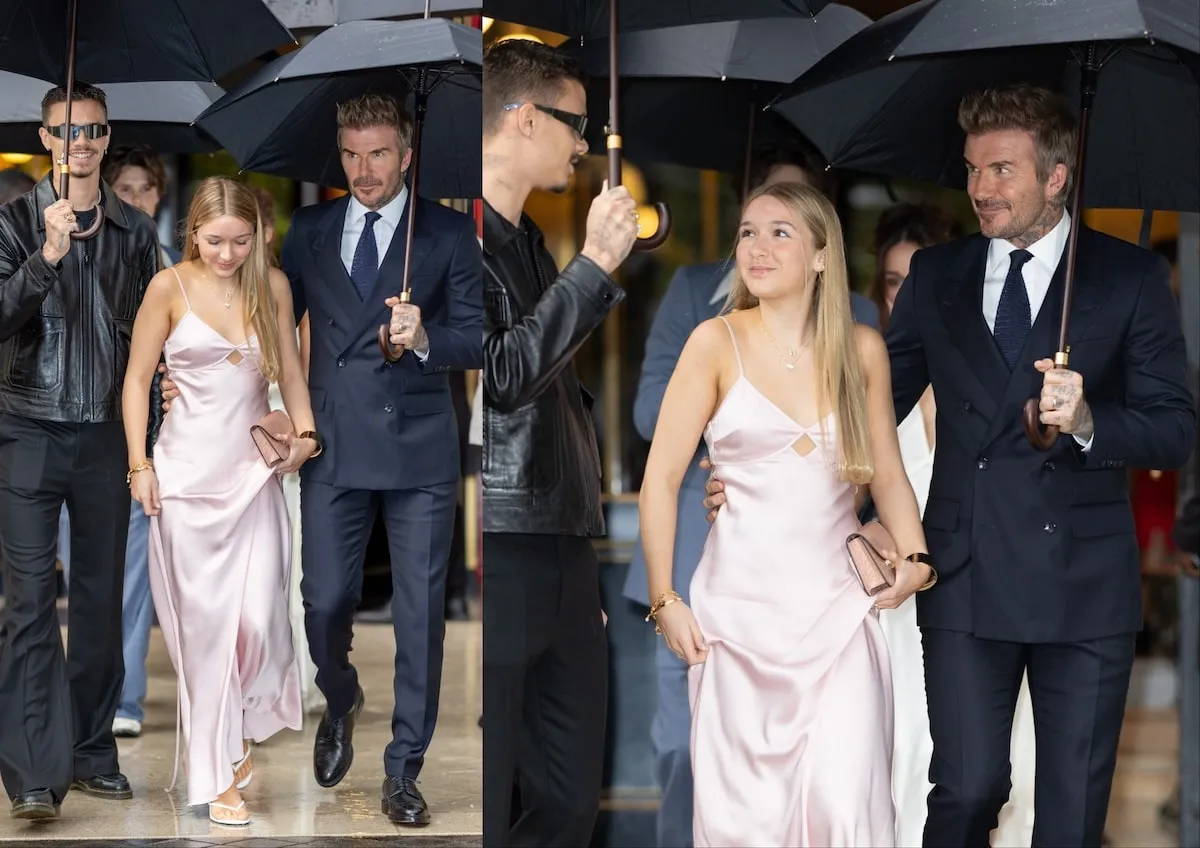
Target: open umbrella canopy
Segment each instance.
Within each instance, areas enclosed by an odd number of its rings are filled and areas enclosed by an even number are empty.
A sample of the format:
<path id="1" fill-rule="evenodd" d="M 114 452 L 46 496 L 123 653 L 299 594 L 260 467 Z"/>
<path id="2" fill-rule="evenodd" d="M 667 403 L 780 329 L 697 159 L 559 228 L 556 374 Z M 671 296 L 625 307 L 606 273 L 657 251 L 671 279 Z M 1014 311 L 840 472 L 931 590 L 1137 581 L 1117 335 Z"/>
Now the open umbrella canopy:
<path id="1" fill-rule="evenodd" d="M 394 19 L 424 16 L 427 0 L 307 0 L 300 4 L 293 0 L 264 0 L 284 25 L 294 29 L 323 28 L 353 21 L 377 19 Z M 428 0 L 430 14 L 435 15 L 461 15 L 481 12 L 483 0 Z"/>
<path id="2" fill-rule="evenodd" d="M 886 17 L 846 41 L 781 93 L 771 106 L 809 137 L 835 167 L 964 187 L 966 174 L 962 158 L 964 136 L 956 121 L 961 97 L 974 90 L 1006 83 L 1029 82 L 1061 91 L 1075 108 L 1080 105 L 1081 70 L 1090 46 L 1099 67 L 1089 122 L 1082 203 L 1094 207 L 1200 211 L 1200 25 L 1168 12 L 1187 0 L 1109 0 L 1101 5 L 1082 0 L 1013 0 L 993 4 L 954 0 L 924 0 Z M 1147 34 L 1146 26 L 1162 20 L 1178 23 Z"/>
<path id="3" fill-rule="evenodd" d="M 143 83 L 119 83 L 102 86 L 106 96 L 113 144 L 146 144 L 160 153 L 202 153 L 218 150 L 219 145 L 192 124 L 196 117 L 220 98 L 224 92 L 216 84 L 197 82 L 147 82 Z M 37 130 L 41 125 L 41 101 L 50 85 L 46 81 L 0 71 L 0 150 L 23 153 L 44 153 Z"/>
<path id="4" fill-rule="evenodd" d="M 423 68 L 429 97 L 423 132 L 423 147 L 433 152 L 419 163 L 419 193 L 434 198 L 478 197 L 480 193 L 479 142 L 482 132 L 481 107 L 482 32 L 444 19 L 352 22 L 323 32 L 303 48 L 271 62 L 197 118 L 197 123 L 231 152 L 242 168 L 340 188 L 347 186 L 337 147 L 336 109 L 339 102 L 367 92 L 393 94 L 414 112 L 414 89 Z"/>
<path id="5" fill-rule="evenodd" d="M 212 82 L 242 64 L 295 39 L 260 0 L 86 0 L 79 8 L 76 78 L 93 84 L 127 82 L 188 80 Z M 66 0 L 0 0 L 0 69 L 61 84 L 66 81 L 70 22 Z"/>
<path id="6" fill-rule="evenodd" d="M 814 15 L 826 6 L 831 0 L 621 0 L 618 10 L 618 28 L 620 32 L 722 21 Z M 587 38 L 604 37 L 609 33 L 609 0 L 486 0 L 486 14 L 495 19 L 543 29 L 562 34 Z"/>
<path id="7" fill-rule="evenodd" d="M 411 17 L 423 15 L 426 9 L 427 0 L 335 0 L 336 14 L 336 23 L 344 23 L 357 20 Z M 460 15 L 481 12 L 483 7 L 483 0 L 428 0 L 430 14 L 438 15 L 455 14 Z"/>
<path id="8" fill-rule="evenodd" d="M 743 168 L 748 141 L 764 141 L 777 134 L 778 117 L 761 113 L 777 92 L 852 35 L 870 24 L 870 19 L 853 9 L 833 2 L 814 17 L 792 17 L 706 23 L 631 32 L 621 35 L 617 69 L 623 121 L 632 131 L 626 135 L 624 153 L 633 159 L 728 171 Z M 561 48 L 577 56 L 593 83 L 588 102 L 603 103 L 609 74 L 609 38 L 588 39 L 581 45 L 567 43 Z M 604 147 L 602 122 L 592 121 L 587 138 L 593 149 Z"/>

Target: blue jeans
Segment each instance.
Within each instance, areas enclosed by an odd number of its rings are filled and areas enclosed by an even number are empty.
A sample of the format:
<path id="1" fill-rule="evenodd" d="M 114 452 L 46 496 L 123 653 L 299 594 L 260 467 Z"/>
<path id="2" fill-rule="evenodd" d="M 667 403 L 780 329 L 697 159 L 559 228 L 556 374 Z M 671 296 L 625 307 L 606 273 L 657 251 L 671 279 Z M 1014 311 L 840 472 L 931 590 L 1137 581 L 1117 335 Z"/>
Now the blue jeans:
<path id="1" fill-rule="evenodd" d="M 124 675 L 123 687 L 116 717 L 144 721 L 143 705 L 147 688 L 146 661 L 149 647 L 150 629 L 155 618 L 148 577 L 148 543 L 150 520 L 139 503 L 131 499 L 124 577 L 122 620 Z M 59 518 L 59 559 L 63 562 L 64 579 L 69 590 L 70 568 L 70 530 L 68 512 L 64 505 Z"/>
<path id="2" fill-rule="evenodd" d="M 655 658 L 658 681 L 658 701 L 651 729 L 652 744 L 657 760 L 657 768 L 661 797 L 656 824 L 656 843 L 659 848 L 690 848 L 693 844 L 693 777 L 691 769 L 690 748 L 691 715 L 689 702 L 687 665 L 670 651 L 661 636 L 657 641 Z"/>

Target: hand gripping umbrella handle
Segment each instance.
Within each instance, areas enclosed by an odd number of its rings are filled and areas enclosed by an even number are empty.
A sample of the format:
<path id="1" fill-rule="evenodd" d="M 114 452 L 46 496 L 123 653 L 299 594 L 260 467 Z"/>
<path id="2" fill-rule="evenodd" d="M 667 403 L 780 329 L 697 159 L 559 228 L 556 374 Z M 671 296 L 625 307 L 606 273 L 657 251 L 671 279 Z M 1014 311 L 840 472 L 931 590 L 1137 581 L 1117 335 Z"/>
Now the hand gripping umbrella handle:
<path id="1" fill-rule="evenodd" d="M 657 202 L 653 206 L 657 216 L 657 229 L 651 236 L 636 239 L 632 250 L 636 252 L 645 252 L 655 250 L 663 244 L 670 234 L 672 222 L 669 207 L 663 202 Z M 607 137 L 608 159 L 608 183 L 610 188 L 621 185 L 621 154 L 622 140 L 619 134 L 612 132 Z"/>
<path id="2" fill-rule="evenodd" d="M 70 34 L 67 49 L 67 75 L 64 126 L 63 149 L 62 157 L 59 161 L 60 171 L 59 198 L 64 200 L 68 199 L 70 166 L 69 159 L 69 150 L 72 141 L 71 122 L 72 102 L 74 98 L 76 55 L 77 40 L 78 0 L 72 0 L 69 8 L 70 22 Z M 70 234 L 71 239 L 78 241 L 90 239 L 97 235 L 104 221 L 103 206 L 98 201 L 95 207 L 95 220 L 87 230 L 75 231 Z"/>
<path id="3" fill-rule="evenodd" d="M 1026 401 L 1023 410 L 1024 427 L 1027 438 L 1036 449 L 1043 451 L 1047 451 L 1054 446 L 1060 433 L 1059 427 L 1055 425 L 1042 425 L 1040 418 L 1040 401 L 1036 398 L 1031 398 Z M 1054 361 L 1057 367 L 1063 368 L 1067 367 L 1069 359 L 1069 349 L 1055 353 Z"/>
<path id="4" fill-rule="evenodd" d="M 619 127 L 619 110 L 618 13 L 619 0 L 609 0 L 609 121 L 606 140 L 608 159 L 608 188 L 614 188 L 622 184 L 622 138 Z M 669 209 L 664 202 L 654 203 L 658 221 L 656 232 L 649 237 L 636 239 L 632 249 L 635 253 L 655 250 L 663 244 L 669 236 L 672 222 Z"/>
<path id="5" fill-rule="evenodd" d="M 390 340 L 389 325 L 380 325 L 378 332 L 378 343 L 382 354 L 385 360 L 390 363 L 398 362 L 405 352 L 405 348 L 398 346 L 393 346 Z M 401 303 L 410 303 L 410 291 L 405 289 L 398 296 Z"/>

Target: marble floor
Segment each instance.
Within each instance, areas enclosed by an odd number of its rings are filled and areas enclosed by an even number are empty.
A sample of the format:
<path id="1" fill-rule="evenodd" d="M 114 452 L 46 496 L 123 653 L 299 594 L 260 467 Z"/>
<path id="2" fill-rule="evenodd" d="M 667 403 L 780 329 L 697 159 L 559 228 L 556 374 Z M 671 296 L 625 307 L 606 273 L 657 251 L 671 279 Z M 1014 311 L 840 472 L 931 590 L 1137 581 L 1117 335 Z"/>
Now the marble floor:
<path id="1" fill-rule="evenodd" d="M 71 792 L 58 819 L 37 823 L 0 818 L 0 843 L 71 845 L 116 844 L 137 839 L 137 844 L 180 848 L 212 844 L 283 848 L 293 845 L 415 846 L 426 847 L 481 845 L 482 820 L 481 795 L 482 735 L 476 723 L 481 707 L 481 623 L 448 622 L 439 723 L 419 785 L 431 809 L 433 824 L 415 831 L 390 824 L 380 810 L 380 791 L 383 778 L 382 752 L 390 736 L 393 637 L 390 625 L 357 623 L 353 657 L 367 701 L 354 735 L 356 759 L 346 779 L 334 789 L 319 788 L 312 776 L 312 741 L 319 715 L 308 716 L 303 732 L 284 731 L 254 750 L 255 775 L 251 787 L 244 792 L 252 819 L 250 826 L 234 829 L 210 824 L 205 806 L 189 808 L 184 803 L 182 775 L 173 791 L 164 791 L 171 781 L 175 738 L 175 679 L 159 630 L 155 629 L 150 653 L 146 724 L 140 739 L 120 740 L 121 766 L 135 788 L 133 801 L 102 801 Z"/>

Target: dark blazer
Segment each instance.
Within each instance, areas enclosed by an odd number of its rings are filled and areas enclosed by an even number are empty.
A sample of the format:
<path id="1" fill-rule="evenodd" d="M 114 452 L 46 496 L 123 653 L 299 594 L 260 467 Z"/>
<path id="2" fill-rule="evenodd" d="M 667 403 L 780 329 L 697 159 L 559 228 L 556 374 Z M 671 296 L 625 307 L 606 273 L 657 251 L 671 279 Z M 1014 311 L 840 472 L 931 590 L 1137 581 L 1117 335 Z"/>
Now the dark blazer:
<path id="1" fill-rule="evenodd" d="M 302 479 L 347 488 L 382 490 L 415 488 L 458 481 L 460 460 L 455 413 L 449 382 L 449 371 L 482 367 L 481 253 L 471 218 L 434 202 L 417 199 L 410 283 L 413 304 L 419 307 L 429 340 L 429 358 L 423 365 L 411 351 L 394 365 L 385 362 L 378 347 L 377 331 L 391 316 L 384 300 L 399 293 L 402 278 L 407 218 L 414 204 L 410 200 L 381 264 L 375 288 L 366 301 L 360 298 L 339 256 L 349 197 L 297 209 L 282 249 L 282 266 L 291 283 L 297 319 L 309 312 L 311 343 L 309 383 L 316 426 L 324 441 L 324 454 L 303 467 Z"/>
<path id="2" fill-rule="evenodd" d="M 1080 229 L 1069 337 L 1071 369 L 1080 373 L 1096 425 L 1091 450 L 1085 454 L 1071 436 L 1061 436 L 1049 453 L 1036 450 L 1027 442 L 1020 416 L 1025 400 L 1039 395 L 1043 377 L 1031 363 L 1056 351 L 1065 271 L 1065 253 L 1029 335 L 1019 367 L 1010 373 L 983 318 L 981 303 L 988 239 L 980 235 L 917 251 L 896 302 L 887 336 L 897 419 L 902 421 L 931 382 L 937 406 L 934 470 L 923 523 L 940 582 L 918 597 L 918 623 L 923 627 L 968 632 L 982 638 L 1026 642 L 1080 641 L 1138 631 L 1142 623 L 1140 560 L 1128 494 L 1127 468 L 1174 469 L 1185 463 L 1195 441 L 1196 417 L 1188 387 L 1185 348 L 1177 306 L 1168 287 L 1168 266 L 1160 256 L 1084 227 Z"/>
<path id="3" fill-rule="evenodd" d="M 1173 541 L 1178 550 L 1195 555 L 1200 553 L 1200 445 L 1197 445 L 1180 475 L 1177 513 L 1173 530 Z M 1197 402 L 1197 414 L 1200 415 L 1200 372 L 1194 369 L 1190 373 L 1192 390 Z"/>

